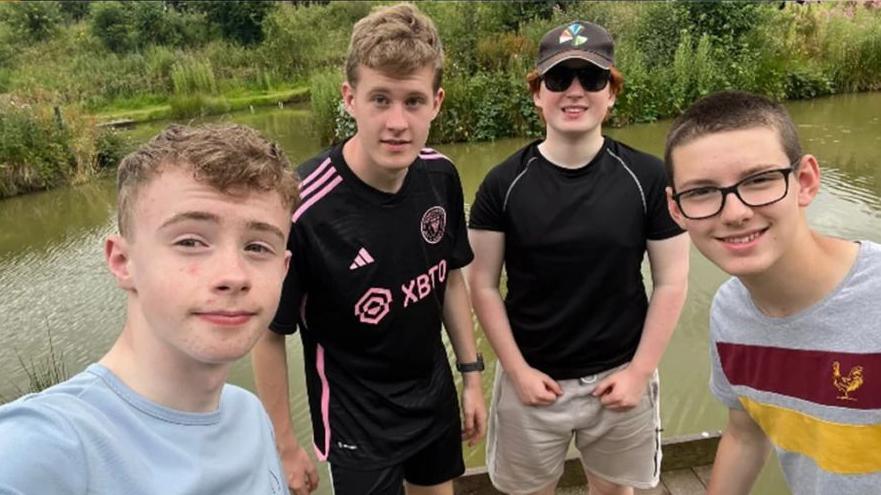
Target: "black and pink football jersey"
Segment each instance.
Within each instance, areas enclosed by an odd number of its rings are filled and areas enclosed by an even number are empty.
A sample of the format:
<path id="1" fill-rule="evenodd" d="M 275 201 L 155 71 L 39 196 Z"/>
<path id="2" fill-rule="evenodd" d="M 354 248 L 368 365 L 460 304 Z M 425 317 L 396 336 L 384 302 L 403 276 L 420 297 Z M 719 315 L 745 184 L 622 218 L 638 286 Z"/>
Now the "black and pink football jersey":
<path id="1" fill-rule="evenodd" d="M 295 212 L 288 247 L 293 255 L 277 313 L 270 327 L 276 332 L 289 335 L 299 328 L 304 348 L 305 371 L 317 457 L 342 466 L 370 469 L 394 464 L 425 446 L 459 420 L 456 393 L 441 336 L 442 309 L 448 273 L 469 263 L 473 256 L 467 238 L 462 188 L 456 169 L 448 158 L 432 149 L 423 149 L 408 171 L 401 189 L 395 195 L 379 191 L 360 180 L 343 160 L 341 143 L 299 166 L 301 204 Z"/>

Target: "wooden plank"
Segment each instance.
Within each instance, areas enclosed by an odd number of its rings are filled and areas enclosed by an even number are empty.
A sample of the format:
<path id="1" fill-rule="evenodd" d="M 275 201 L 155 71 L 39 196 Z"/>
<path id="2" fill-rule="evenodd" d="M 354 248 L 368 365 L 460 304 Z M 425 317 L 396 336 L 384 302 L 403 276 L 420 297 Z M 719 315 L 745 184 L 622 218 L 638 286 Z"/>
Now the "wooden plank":
<path id="1" fill-rule="evenodd" d="M 707 489 L 709 486 L 710 475 L 712 470 L 712 465 L 707 465 L 705 466 L 699 466 L 692 468 L 695 473 L 704 485 Z"/>
<path id="2" fill-rule="evenodd" d="M 665 439 L 663 443 L 662 471 L 675 470 L 712 464 L 721 436 L 721 432 L 704 432 L 699 434 Z"/>
<path id="3" fill-rule="evenodd" d="M 690 468 L 681 469 L 664 472 L 662 474 L 662 482 L 669 491 L 671 495 L 701 495 L 706 493 L 706 489 L 697 476 Z"/>

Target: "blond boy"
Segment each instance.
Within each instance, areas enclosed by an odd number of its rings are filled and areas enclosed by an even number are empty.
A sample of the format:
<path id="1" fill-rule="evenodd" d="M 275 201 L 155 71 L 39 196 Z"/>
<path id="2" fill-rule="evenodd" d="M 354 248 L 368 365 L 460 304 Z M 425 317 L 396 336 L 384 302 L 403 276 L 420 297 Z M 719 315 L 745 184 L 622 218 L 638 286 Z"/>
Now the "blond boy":
<path id="1" fill-rule="evenodd" d="M 341 90 L 345 107 L 358 126 L 355 135 L 300 166 L 302 206 L 294 216 L 290 246 L 294 254 L 277 316 L 254 352 L 258 390 L 279 432 L 279 448 L 294 492 L 309 493 L 317 484 L 313 465 L 292 434 L 289 416 L 285 336 L 299 330 L 302 340 L 316 454 L 329 462 L 334 491 L 338 494 L 400 494 L 405 490 L 411 494 L 452 494 L 452 480 L 464 471 L 461 447 L 462 437 L 474 444 L 483 433 L 486 415 L 480 385 L 481 361 L 474 342 L 468 297 L 460 270 L 473 258 L 466 235 L 462 191 L 457 171 L 448 158 L 424 144 L 445 95 L 440 86 L 443 66 L 442 47 L 433 23 L 409 3 L 378 9 L 355 25 L 346 63 L 346 80 Z M 462 428 L 454 384 L 441 338 L 441 322 L 447 330 L 463 375 Z"/>
<path id="2" fill-rule="evenodd" d="M 224 383 L 233 362 L 248 353 L 275 312 L 290 253 L 285 249 L 290 215 L 296 201 L 296 183 L 283 152 L 250 129 L 238 126 L 194 128 L 173 125 L 123 160 L 118 172 L 119 234 L 109 236 L 103 247 L 108 267 L 127 298 L 126 323 L 117 341 L 102 359 L 68 381 L 0 407 L 0 493 L 29 494 L 201 494 L 284 493 L 284 476 L 275 450 L 271 424 L 257 397 L 244 390 Z"/>

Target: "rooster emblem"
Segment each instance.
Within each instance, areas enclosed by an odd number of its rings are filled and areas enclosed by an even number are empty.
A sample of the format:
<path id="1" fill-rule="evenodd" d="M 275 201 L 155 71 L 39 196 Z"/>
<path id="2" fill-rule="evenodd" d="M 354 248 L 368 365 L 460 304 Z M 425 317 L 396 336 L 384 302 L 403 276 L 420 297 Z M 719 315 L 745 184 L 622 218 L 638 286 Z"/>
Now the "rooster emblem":
<path id="1" fill-rule="evenodd" d="M 864 381 L 863 374 L 863 366 L 856 366 L 852 367 L 846 376 L 842 375 L 840 371 L 840 364 L 837 360 L 832 363 L 833 386 L 844 395 L 837 396 L 838 399 L 856 401 L 857 399 L 848 395 L 850 393 L 855 391 L 861 387 Z"/>

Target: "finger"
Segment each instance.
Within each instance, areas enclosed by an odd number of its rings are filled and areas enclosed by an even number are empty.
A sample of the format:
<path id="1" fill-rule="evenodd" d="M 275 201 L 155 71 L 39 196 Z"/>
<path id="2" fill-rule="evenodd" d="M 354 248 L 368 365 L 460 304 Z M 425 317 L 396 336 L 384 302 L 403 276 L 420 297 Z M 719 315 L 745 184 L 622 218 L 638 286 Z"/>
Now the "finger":
<path id="1" fill-rule="evenodd" d="M 465 414 L 465 419 L 464 430 L 470 433 L 474 430 L 475 413 L 474 411 L 470 411 Z"/>
<path id="2" fill-rule="evenodd" d="M 557 396 L 561 396 L 563 393 L 562 389 L 558 383 L 554 380 L 547 376 L 543 381 L 544 383 L 545 389 L 551 392 Z"/>
<path id="3" fill-rule="evenodd" d="M 592 393 L 592 395 L 596 397 L 604 395 L 609 393 L 613 388 L 613 381 L 606 379 L 608 380 L 603 380 L 597 384 Z"/>

